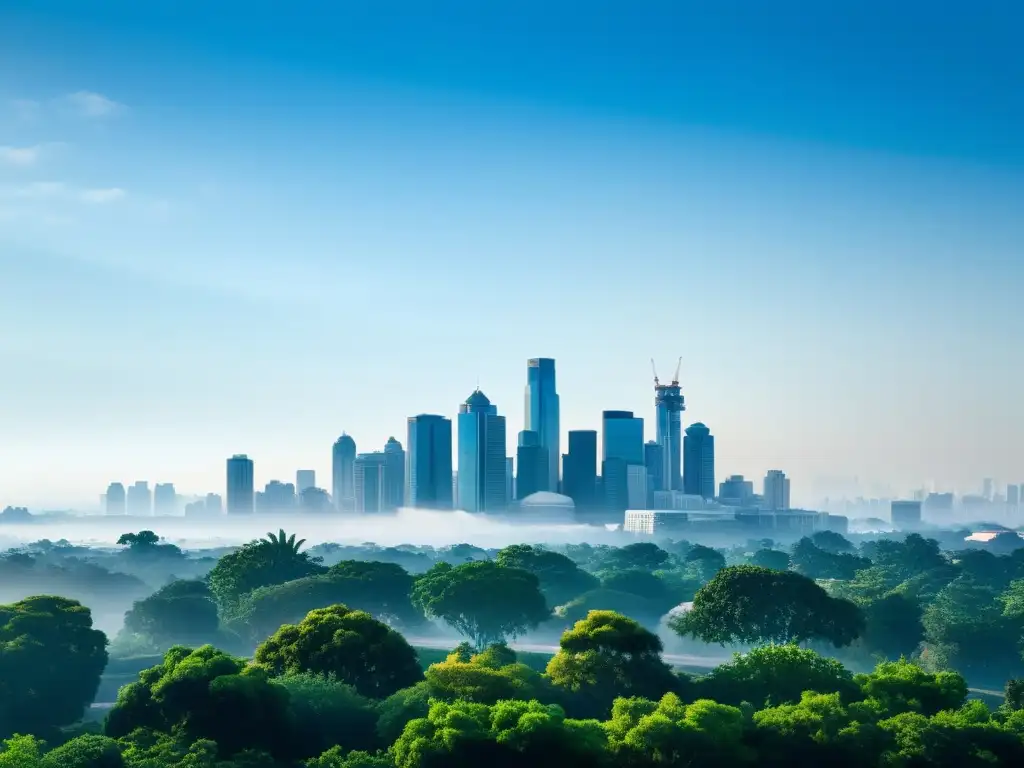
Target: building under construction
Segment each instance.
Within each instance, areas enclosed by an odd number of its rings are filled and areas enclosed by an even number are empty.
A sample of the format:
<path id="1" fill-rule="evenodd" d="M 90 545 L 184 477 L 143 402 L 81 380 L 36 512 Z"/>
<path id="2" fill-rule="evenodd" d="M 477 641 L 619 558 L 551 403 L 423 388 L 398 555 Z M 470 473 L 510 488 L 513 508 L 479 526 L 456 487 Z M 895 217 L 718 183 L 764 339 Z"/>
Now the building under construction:
<path id="1" fill-rule="evenodd" d="M 664 487 L 653 490 L 666 490 L 683 491 L 683 483 L 681 468 L 681 413 L 686 409 L 679 381 L 682 358 L 680 356 L 674 376 L 670 384 L 662 384 L 659 379 L 652 359 L 652 367 L 654 374 L 656 418 L 656 440 L 662 447 L 663 466 L 661 476 Z"/>

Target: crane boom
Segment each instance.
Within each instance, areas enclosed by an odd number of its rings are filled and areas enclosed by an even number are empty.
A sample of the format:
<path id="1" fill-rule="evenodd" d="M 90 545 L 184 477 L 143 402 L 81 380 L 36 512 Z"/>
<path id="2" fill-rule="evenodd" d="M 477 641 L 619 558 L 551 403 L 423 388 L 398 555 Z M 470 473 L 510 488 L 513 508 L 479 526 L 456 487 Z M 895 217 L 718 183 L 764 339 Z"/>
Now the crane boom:
<path id="1" fill-rule="evenodd" d="M 654 380 L 655 386 L 659 386 L 660 384 L 656 369 L 655 362 L 652 357 L 651 362 L 652 371 L 654 376 Z"/>
<path id="2" fill-rule="evenodd" d="M 672 382 L 673 386 L 678 386 L 679 382 L 682 360 L 681 356 L 678 361 L 677 366 L 674 377 Z"/>

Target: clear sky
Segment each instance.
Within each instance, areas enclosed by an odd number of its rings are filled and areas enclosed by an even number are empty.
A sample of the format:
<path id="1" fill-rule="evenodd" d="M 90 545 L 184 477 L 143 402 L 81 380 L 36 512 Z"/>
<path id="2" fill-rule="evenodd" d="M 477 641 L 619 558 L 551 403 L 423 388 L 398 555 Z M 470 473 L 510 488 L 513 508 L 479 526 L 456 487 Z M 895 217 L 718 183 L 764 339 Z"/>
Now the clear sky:
<path id="1" fill-rule="evenodd" d="M 527 357 L 557 358 L 563 429 L 598 428 L 601 409 L 634 409 L 654 428 L 650 357 L 668 378 L 681 354 L 687 421 L 704 420 L 717 437 L 718 476 L 780 468 L 792 475 L 794 501 L 808 503 L 829 492 L 895 493 L 925 484 L 974 491 L 985 477 L 1024 482 L 1024 59 L 1019 38 L 1024 15 L 1020 2 L 734 1 L 456 1 L 4 0 L 0 19 L 0 503 L 92 505 L 110 480 L 173 481 L 182 492 L 223 491 L 225 457 L 243 451 L 255 458 L 257 485 L 311 466 L 327 486 L 330 444 L 344 429 L 366 450 L 379 449 L 390 434 L 405 442 L 405 417 L 422 411 L 452 415 L 477 383 L 509 418 L 509 451 L 522 424 Z"/>

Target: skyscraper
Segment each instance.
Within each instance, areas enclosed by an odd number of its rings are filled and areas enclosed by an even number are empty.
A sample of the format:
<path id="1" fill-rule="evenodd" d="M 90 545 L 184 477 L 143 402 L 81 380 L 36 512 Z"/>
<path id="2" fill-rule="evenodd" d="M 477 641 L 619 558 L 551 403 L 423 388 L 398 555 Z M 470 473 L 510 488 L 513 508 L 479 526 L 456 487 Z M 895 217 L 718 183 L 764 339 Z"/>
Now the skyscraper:
<path id="1" fill-rule="evenodd" d="M 355 511 L 355 505 L 354 464 L 357 452 L 355 441 L 348 435 L 343 433 L 333 445 L 332 454 L 332 493 L 335 506 L 339 511 Z"/>
<path id="2" fill-rule="evenodd" d="M 458 418 L 458 495 L 460 508 L 469 512 L 490 512 L 503 510 L 506 506 L 507 488 L 506 433 L 505 418 L 497 414 L 497 409 L 481 391 L 477 388 L 460 407 Z"/>
<path id="3" fill-rule="evenodd" d="M 614 520 L 629 508 L 629 488 L 628 484 L 629 470 L 630 464 L 621 458 L 614 456 L 602 461 L 602 474 L 601 478 L 604 497 L 604 508 L 610 519 Z"/>
<path id="4" fill-rule="evenodd" d="M 176 514 L 178 500 L 176 491 L 173 483 L 158 483 L 155 485 L 153 498 L 154 504 L 154 514 L 165 516 Z"/>
<path id="5" fill-rule="evenodd" d="M 612 459 L 622 459 L 626 465 L 644 465 L 643 419 L 634 416 L 632 411 L 603 411 L 603 462 Z"/>
<path id="6" fill-rule="evenodd" d="M 515 494 L 516 499 L 522 499 L 536 492 L 551 490 L 549 483 L 550 476 L 549 471 L 550 466 L 547 449 L 541 443 L 540 436 L 536 431 L 524 430 L 519 433 L 516 461 L 517 468 Z"/>
<path id="7" fill-rule="evenodd" d="M 1007 501 L 1007 505 L 1010 507 L 1015 507 L 1019 504 L 1020 496 L 1020 486 L 1016 485 L 1008 485 L 1006 493 Z M 108 496 L 108 504 L 109 502 L 109 494 Z"/>
<path id="8" fill-rule="evenodd" d="M 681 432 L 680 428 L 681 414 L 685 409 L 685 404 L 679 383 L 679 370 L 682 361 L 681 357 L 671 384 L 661 384 L 655 373 L 656 440 L 663 448 L 663 468 L 660 474 L 661 487 L 654 490 L 683 490 L 683 482 L 681 474 L 680 441 Z"/>
<path id="9" fill-rule="evenodd" d="M 434 509 L 453 509 L 452 424 L 450 420 L 440 415 L 422 414 L 408 418 L 408 426 L 406 464 L 406 504 L 411 507 Z"/>
<path id="10" fill-rule="evenodd" d="M 152 514 L 152 495 L 147 481 L 137 481 L 127 489 L 127 513 L 131 516 L 148 516 Z"/>
<path id="11" fill-rule="evenodd" d="M 354 511 L 358 513 L 378 513 L 384 511 L 386 498 L 385 483 L 386 464 L 387 458 L 383 452 L 357 454 L 353 464 L 354 486 Z"/>
<path id="12" fill-rule="evenodd" d="M 666 469 L 664 457 L 664 445 L 655 441 L 648 441 L 644 446 L 644 465 L 647 471 L 648 502 L 653 501 L 653 495 L 655 491 L 667 490 L 664 485 L 664 473 Z"/>
<path id="13" fill-rule="evenodd" d="M 254 510 L 255 495 L 254 490 L 254 462 L 242 453 L 234 456 L 227 460 L 227 500 L 226 505 L 228 514 L 252 514 Z"/>
<path id="14" fill-rule="evenodd" d="M 683 484 L 685 494 L 698 495 L 706 499 L 714 499 L 716 487 L 714 475 L 715 471 L 714 438 L 704 423 L 696 422 L 685 430 L 684 445 L 684 467 Z"/>
<path id="15" fill-rule="evenodd" d="M 525 393 L 525 431 L 535 432 L 539 437 L 539 445 L 546 450 L 548 465 L 548 476 L 543 490 L 558 491 L 559 487 L 560 429 L 560 405 L 556 387 L 555 359 L 547 358 L 534 358 L 527 361 L 527 383 Z M 517 497 L 523 496 L 517 489 Z"/>
<path id="16" fill-rule="evenodd" d="M 790 509 L 790 481 L 781 470 L 769 470 L 764 480 L 763 495 L 763 502 L 766 509 L 773 510 L 785 510 Z"/>
<path id="17" fill-rule="evenodd" d="M 395 511 L 404 504 L 405 490 L 405 478 L 406 454 L 400 442 L 392 436 L 388 440 L 384 448 L 385 463 L 384 474 L 384 497 L 383 506 L 386 511 Z"/>
<path id="18" fill-rule="evenodd" d="M 593 509 L 597 501 L 597 432 L 593 430 L 573 430 L 568 432 L 568 451 L 563 460 L 563 493 L 572 498 L 578 510 Z"/>
<path id="19" fill-rule="evenodd" d="M 107 515 L 126 515 L 126 492 L 123 484 L 117 482 L 109 484 L 105 497 L 105 511 Z"/>
<path id="20" fill-rule="evenodd" d="M 296 506 L 296 486 L 290 483 L 283 483 L 277 480 L 272 480 L 265 485 L 264 491 L 256 493 L 255 506 L 257 511 L 263 513 L 269 513 L 294 510 Z"/>
<path id="21" fill-rule="evenodd" d="M 296 472 L 295 492 L 301 495 L 307 488 L 316 488 L 316 483 L 315 470 L 307 469 L 301 469 Z"/>

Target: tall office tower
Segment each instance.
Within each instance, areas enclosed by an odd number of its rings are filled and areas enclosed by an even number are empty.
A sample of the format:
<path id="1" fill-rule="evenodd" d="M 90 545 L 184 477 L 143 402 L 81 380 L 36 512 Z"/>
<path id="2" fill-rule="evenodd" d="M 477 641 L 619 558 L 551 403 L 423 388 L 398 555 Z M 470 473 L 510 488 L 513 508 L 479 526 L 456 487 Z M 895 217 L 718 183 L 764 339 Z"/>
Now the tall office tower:
<path id="1" fill-rule="evenodd" d="M 458 497 L 458 471 L 453 471 L 451 479 L 452 489 L 452 499 L 453 509 L 461 509 Z"/>
<path id="2" fill-rule="evenodd" d="M 406 479 L 405 478 L 406 454 L 401 443 L 390 436 L 384 448 L 385 461 L 384 482 L 384 499 L 383 506 L 386 511 L 395 511 L 404 505 Z"/>
<path id="3" fill-rule="evenodd" d="M 284 483 L 272 479 L 265 487 L 261 499 L 258 499 L 257 507 L 258 511 L 275 512 L 294 510 L 297 504 L 297 490 L 295 485 L 291 483 Z"/>
<path id="4" fill-rule="evenodd" d="M 544 488 L 537 490 L 559 491 L 560 425 L 560 405 L 556 387 L 555 359 L 546 358 L 534 358 L 527 361 L 527 383 L 525 393 L 525 431 L 535 432 L 539 437 L 539 443 L 546 451 L 548 466 L 548 476 Z M 523 494 L 517 490 L 517 497 L 522 498 Z"/>
<path id="5" fill-rule="evenodd" d="M 891 501 L 890 506 L 890 517 L 891 523 L 900 531 L 913 530 L 920 527 L 922 519 L 922 501 Z"/>
<path id="6" fill-rule="evenodd" d="M 516 497 L 515 461 L 514 457 L 506 457 L 505 464 L 505 494 L 506 506 L 510 504 Z"/>
<path id="7" fill-rule="evenodd" d="M 356 445 L 353 438 L 343 433 L 334 444 L 332 450 L 332 494 L 335 506 L 340 511 L 355 511 L 354 463 L 357 453 Z"/>
<path id="8" fill-rule="evenodd" d="M 955 501 L 953 493 L 930 493 L 926 498 L 924 502 L 923 511 L 929 523 L 944 525 L 950 524 L 953 520 Z"/>
<path id="9" fill-rule="evenodd" d="M 147 481 L 137 481 L 127 489 L 126 499 L 127 503 L 127 514 L 131 516 L 148 516 L 152 515 L 152 496 Z"/>
<path id="10" fill-rule="evenodd" d="M 105 511 L 107 515 L 126 515 L 126 492 L 123 484 L 117 482 L 109 484 L 105 497 Z"/>
<path id="11" fill-rule="evenodd" d="M 612 456 L 602 462 L 602 481 L 604 508 L 611 519 L 615 519 L 629 508 L 629 491 L 628 482 L 630 465 L 621 458 Z"/>
<path id="12" fill-rule="evenodd" d="M 654 376 L 656 419 L 656 441 L 663 447 L 663 469 L 661 473 L 662 487 L 655 490 L 683 490 L 683 481 L 681 471 L 681 414 L 686 408 L 679 381 L 682 358 L 680 358 L 673 380 L 670 384 L 660 384 L 656 371 Z"/>
<path id="13" fill-rule="evenodd" d="M 238 454 L 227 460 L 227 505 L 227 514 L 253 514 L 255 502 L 254 483 L 254 466 L 253 461 L 243 454 Z"/>
<path id="14" fill-rule="evenodd" d="M 764 480 L 763 493 L 763 502 L 766 509 L 773 510 L 790 510 L 790 481 L 781 470 L 769 470 Z"/>
<path id="15" fill-rule="evenodd" d="M 178 505 L 178 497 L 173 483 L 157 483 L 154 488 L 154 514 L 166 516 L 176 514 Z"/>
<path id="16" fill-rule="evenodd" d="M 648 508 L 649 487 L 647 470 L 646 466 L 630 465 L 627 468 L 627 497 L 628 509 L 642 510 Z"/>
<path id="17" fill-rule="evenodd" d="M 214 493 L 208 493 L 205 498 L 205 505 L 207 513 L 220 514 L 223 512 L 222 496 Z"/>
<path id="18" fill-rule="evenodd" d="M 519 433 L 516 461 L 518 470 L 515 479 L 515 498 L 521 500 L 536 492 L 551 490 L 549 483 L 550 481 L 548 451 L 541 443 L 540 436 L 536 431 L 524 430 Z"/>
<path id="19" fill-rule="evenodd" d="M 689 495 L 699 495 L 706 499 L 714 499 L 716 489 L 715 476 L 714 438 L 704 423 L 696 422 L 685 430 L 684 445 L 684 476 L 683 480 L 684 492 Z"/>
<path id="20" fill-rule="evenodd" d="M 304 489 L 297 497 L 298 506 L 305 512 L 321 513 L 332 508 L 331 496 L 323 489 L 314 486 Z"/>
<path id="21" fill-rule="evenodd" d="M 296 472 L 295 492 L 300 495 L 307 489 L 316 487 L 316 481 L 315 470 L 307 469 L 301 469 Z"/>
<path id="22" fill-rule="evenodd" d="M 383 452 L 359 453 L 355 459 L 353 468 L 354 480 L 354 511 L 358 513 L 379 513 L 385 511 L 385 501 L 386 497 L 385 480 L 387 458 Z"/>
<path id="23" fill-rule="evenodd" d="M 491 512 L 500 511 L 506 507 L 508 490 L 507 484 L 506 427 L 504 417 L 497 414 L 497 409 L 481 391 L 477 388 L 460 407 L 458 418 L 458 488 L 459 508 L 469 512 Z"/>
<path id="24" fill-rule="evenodd" d="M 983 481 L 983 485 L 982 496 L 986 499 L 990 501 L 993 499 L 994 491 L 994 480 L 991 478 L 985 478 Z"/>
<path id="25" fill-rule="evenodd" d="M 577 510 L 584 511 L 593 510 L 597 503 L 597 432 L 593 430 L 573 430 L 568 432 L 568 452 L 563 458 L 563 493 L 573 499 Z"/>
<path id="26" fill-rule="evenodd" d="M 406 466 L 406 487 L 405 502 L 409 507 L 433 509 L 453 509 L 452 424 L 450 420 L 440 415 L 422 414 L 408 418 Z"/>
<path id="27" fill-rule="evenodd" d="M 664 484 L 664 477 L 665 466 L 663 445 L 655 441 L 648 441 L 644 446 L 644 465 L 647 471 L 647 481 L 649 501 L 652 500 L 654 491 L 668 490 Z"/>
<path id="28" fill-rule="evenodd" d="M 627 465 L 644 465 L 643 419 L 634 416 L 632 411 L 603 411 L 603 447 L 602 460 L 620 459 Z"/>

